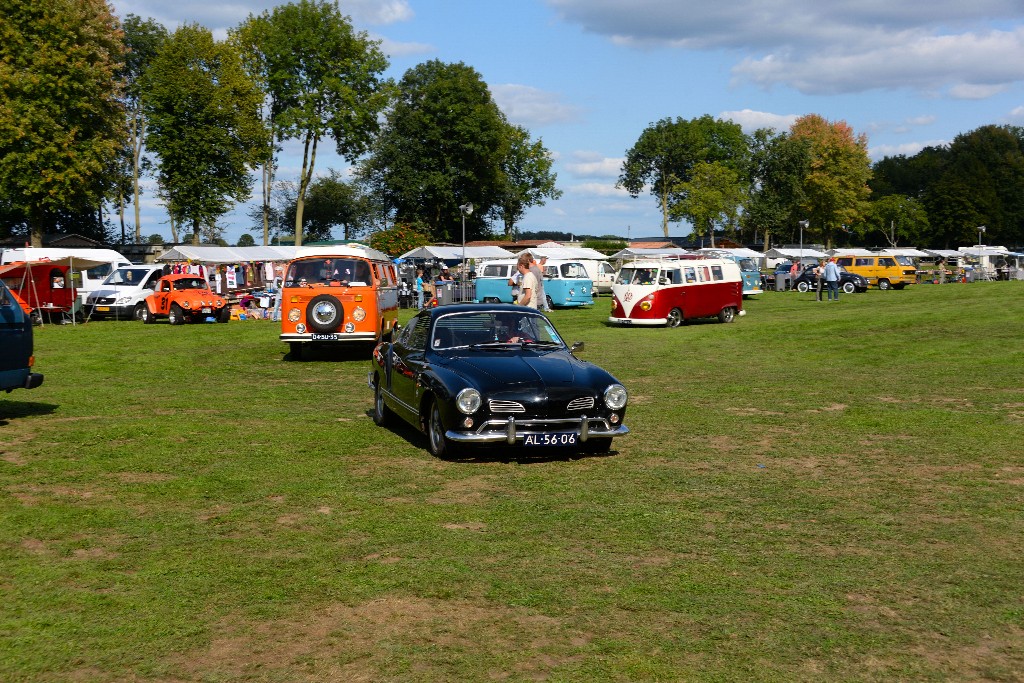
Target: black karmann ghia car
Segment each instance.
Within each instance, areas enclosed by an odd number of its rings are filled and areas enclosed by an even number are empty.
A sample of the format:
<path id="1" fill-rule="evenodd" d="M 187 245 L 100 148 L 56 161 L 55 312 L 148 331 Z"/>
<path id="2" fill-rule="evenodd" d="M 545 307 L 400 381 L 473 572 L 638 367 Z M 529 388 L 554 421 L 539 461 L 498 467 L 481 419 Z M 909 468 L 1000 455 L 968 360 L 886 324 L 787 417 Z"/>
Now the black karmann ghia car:
<path id="1" fill-rule="evenodd" d="M 495 304 L 453 304 L 423 310 L 395 334 L 392 341 L 383 341 L 375 347 L 368 382 L 374 393 L 374 422 L 384 426 L 395 413 L 427 435 L 431 453 L 438 457 L 453 455 L 474 445 L 535 449 L 564 448 L 590 453 L 608 453 L 613 438 L 629 433 L 623 422 L 628 397 L 626 389 L 608 372 L 573 355 L 581 344 L 568 348 L 544 314 L 522 306 Z"/>

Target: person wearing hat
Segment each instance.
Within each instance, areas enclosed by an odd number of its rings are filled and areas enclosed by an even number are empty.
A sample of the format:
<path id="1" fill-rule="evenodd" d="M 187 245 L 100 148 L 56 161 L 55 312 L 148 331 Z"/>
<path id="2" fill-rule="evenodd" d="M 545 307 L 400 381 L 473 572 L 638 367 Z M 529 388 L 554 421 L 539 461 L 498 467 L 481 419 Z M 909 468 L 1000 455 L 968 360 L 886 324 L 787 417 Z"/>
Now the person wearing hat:
<path id="1" fill-rule="evenodd" d="M 439 278 L 442 281 L 452 281 L 453 279 L 450 273 L 449 269 L 447 265 L 442 265 L 441 272 Z"/>

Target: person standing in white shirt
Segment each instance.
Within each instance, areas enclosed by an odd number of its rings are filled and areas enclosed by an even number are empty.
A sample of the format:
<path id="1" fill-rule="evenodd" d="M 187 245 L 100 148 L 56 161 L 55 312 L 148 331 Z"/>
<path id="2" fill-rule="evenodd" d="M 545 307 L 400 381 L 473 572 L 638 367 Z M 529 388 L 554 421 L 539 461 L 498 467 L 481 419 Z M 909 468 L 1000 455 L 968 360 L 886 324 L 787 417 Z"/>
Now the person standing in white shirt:
<path id="1" fill-rule="evenodd" d="M 537 278 L 531 270 L 530 265 L 531 260 L 529 254 L 525 254 L 519 258 L 517 265 L 518 270 L 521 275 L 520 286 L 520 293 L 517 303 L 534 309 L 538 309 L 538 300 L 537 293 L 538 289 Z"/>

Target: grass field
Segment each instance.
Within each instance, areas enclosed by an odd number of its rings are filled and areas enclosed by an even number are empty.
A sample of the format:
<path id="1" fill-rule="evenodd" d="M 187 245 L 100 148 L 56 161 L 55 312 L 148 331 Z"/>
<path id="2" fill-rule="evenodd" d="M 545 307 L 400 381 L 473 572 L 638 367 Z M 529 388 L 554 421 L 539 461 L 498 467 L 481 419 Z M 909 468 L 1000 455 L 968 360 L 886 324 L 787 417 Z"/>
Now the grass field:
<path id="1" fill-rule="evenodd" d="M 564 338 L 587 342 L 583 356 L 612 371 L 632 393 L 626 421 L 633 434 L 616 441 L 611 456 L 574 459 L 439 461 L 415 431 L 374 427 L 363 357 L 323 354 L 292 363 L 273 323 L 258 321 L 176 327 L 116 321 L 36 328 L 37 369 L 47 376 L 42 387 L 0 397 L 0 681 L 17 681 L 877 681 L 1024 681 L 1024 282 L 996 282 L 844 295 L 839 303 L 816 303 L 812 294 L 764 293 L 735 324 L 693 323 L 675 330 L 608 328 L 608 298 L 589 311 L 557 311 L 551 315 Z"/>

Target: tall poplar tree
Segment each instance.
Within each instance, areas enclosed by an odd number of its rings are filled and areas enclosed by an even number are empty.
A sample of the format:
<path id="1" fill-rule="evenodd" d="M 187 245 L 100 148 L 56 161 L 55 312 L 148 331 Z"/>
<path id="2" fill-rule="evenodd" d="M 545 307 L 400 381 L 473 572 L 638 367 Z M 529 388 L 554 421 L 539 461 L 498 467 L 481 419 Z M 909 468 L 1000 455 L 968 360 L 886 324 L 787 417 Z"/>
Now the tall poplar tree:
<path id="1" fill-rule="evenodd" d="M 25 215 L 33 245 L 40 246 L 43 232 L 53 225 L 56 216 L 69 210 L 96 214 L 113 182 L 117 149 L 124 136 L 124 121 L 115 74 L 124 51 L 117 23 L 104 0 L 5 0 L 0 17 L 0 192 L 8 208 Z"/>
<path id="2" fill-rule="evenodd" d="M 190 225 L 193 243 L 199 244 L 201 230 L 207 230 L 209 238 L 216 238 L 216 221 L 236 203 L 249 197 L 252 180 L 249 172 L 259 161 L 266 147 L 267 133 L 256 113 L 263 95 L 243 70 L 238 52 L 227 43 L 215 41 L 209 29 L 193 24 L 180 27 L 164 43 L 147 72 L 148 93 L 144 106 L 148 121 L 148 146 L 158 157 L 158 182 L 173 225 Z"/>
<path id="3" fill-rule="evenodd" d="M 353 161 L 365 152 L 378 128 L 378 115 L 389 102 L 389 90 L 381 75 L 389 64 L 377 41 L 371 40 L 365 32 L 355 32 L 349 19 L 340 12 L 337 3 L 320 0 L 298 0 L 248 18 L 231 36 L 242 51 L 247 68 L 264 90 L 270 106 L 263 114 L 276 142 L 294 138 L 303 141 L 303 160 L 298 185 L 295 224 L 295 245 L 302 245 L 304 203 L 307 190 L 313 178 L 318 147 L 324 137 L 333 137 L 338 155 Z M 267 231 L 276 149 L 269 146 L 264 158 L 264 224 Z"/>

